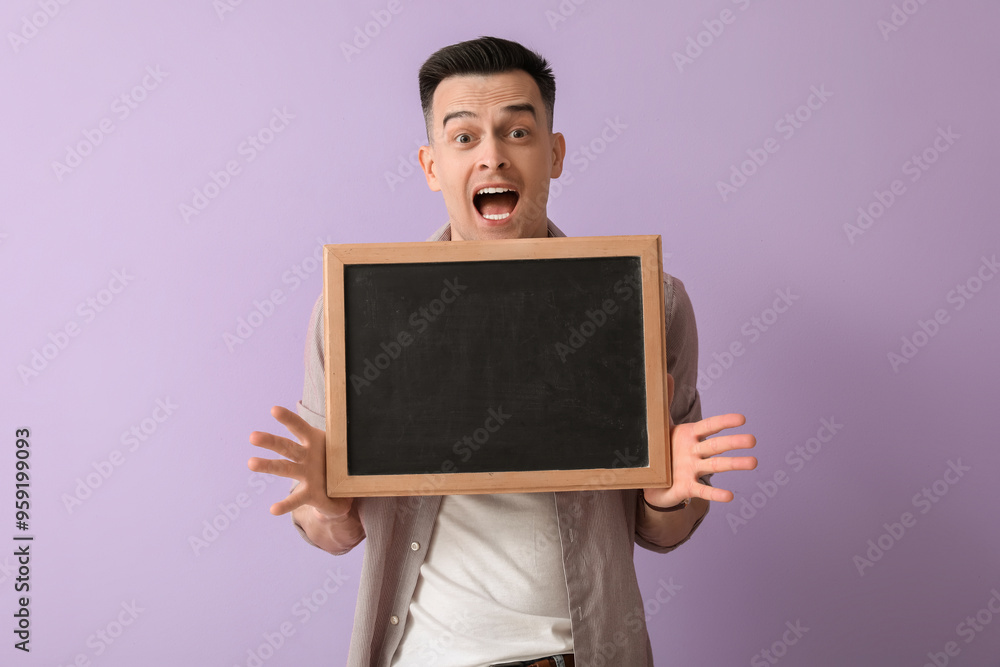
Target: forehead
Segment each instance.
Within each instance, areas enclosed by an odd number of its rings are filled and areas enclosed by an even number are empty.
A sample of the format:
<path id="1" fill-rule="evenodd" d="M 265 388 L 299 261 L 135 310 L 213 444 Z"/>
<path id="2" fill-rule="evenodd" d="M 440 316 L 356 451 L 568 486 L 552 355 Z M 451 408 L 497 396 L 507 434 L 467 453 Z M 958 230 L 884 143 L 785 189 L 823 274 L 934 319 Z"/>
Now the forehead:
<path id="1" fill-rule="evenodd" d="M 531 103 L 540 113 L 544 112 L 540 91 L 537 84 L 530 75 L 522 70 L 516 70 L 499 74 L 483 75 L 464 75 L 448 77 L 440 82 L 434 93 L 432 106 L 436 125 L 446 114 L 459 111 L 472 111 L 480 113 L 514 104 Z"/>

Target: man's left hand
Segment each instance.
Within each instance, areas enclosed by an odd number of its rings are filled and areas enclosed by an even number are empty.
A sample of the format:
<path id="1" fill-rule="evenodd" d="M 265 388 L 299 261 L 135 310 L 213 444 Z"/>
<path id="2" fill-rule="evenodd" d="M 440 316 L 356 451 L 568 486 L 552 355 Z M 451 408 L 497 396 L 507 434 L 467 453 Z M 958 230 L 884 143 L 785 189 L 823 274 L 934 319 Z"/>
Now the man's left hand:
<path id="1" fill-rule="evenodd" d="M 755 447 L 756 439 L 752 434 L 730 434 L 712 437 L 727 429 L 743 426 L 747 419 L 741 414 L 731 413 L 709 417 L 697 422 L 677 425 L 670 424 L 673 476 L 671 488 L 648 488 L 643 491 L 647 503 L 660 507 L 672 507 L 687 499 L 700 498 L 708 501 L 729 502 L 735 497 L 731 491 L 707 485 L 700 481 L 701 476 L 712 473 L 756 469 L 757 459 L 751 456 L 729 457 L 718 455 L 738 449 L 749 449 Z M 673 398 L 673 378 L 668 375 L 668 400 Z"/>

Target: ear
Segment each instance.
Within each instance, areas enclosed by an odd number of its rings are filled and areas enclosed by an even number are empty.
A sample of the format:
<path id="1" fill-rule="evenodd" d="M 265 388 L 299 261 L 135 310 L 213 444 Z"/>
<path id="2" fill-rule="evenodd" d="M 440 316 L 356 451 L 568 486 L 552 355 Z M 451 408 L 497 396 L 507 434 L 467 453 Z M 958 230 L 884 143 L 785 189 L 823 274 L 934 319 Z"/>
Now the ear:
<path id="1" fill-rule="evenodd" d="M 552 135 L 552 141 L 553 145 L 552 152 L 552 166 L 550 174 L 550 178 L 557 178 L 561 175 L 566 149 L 566 143 L 563 135 L 557 132 Z"/>
<path id="2" fill-rule="evenodd" d="M 419 162 L 424 172 L 429 189 L 433 191 L 441 191 L 441 186 L 437 177 L 432 145 L 424 145 L 419 148 L 418 155 Z"/>

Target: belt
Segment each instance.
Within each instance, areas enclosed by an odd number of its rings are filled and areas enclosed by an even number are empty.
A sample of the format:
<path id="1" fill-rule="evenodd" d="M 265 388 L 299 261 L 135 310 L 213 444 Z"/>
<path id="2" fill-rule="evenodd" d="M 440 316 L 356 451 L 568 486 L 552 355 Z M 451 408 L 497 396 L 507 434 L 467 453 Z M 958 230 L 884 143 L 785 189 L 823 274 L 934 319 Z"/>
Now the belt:
<path id="1" fill-rule="evenodd" d="M 575 667 L 574 654 L 562 654 L 525 661 L 520 661 L 500 663 L 489 666 L 491 667 Z"/>

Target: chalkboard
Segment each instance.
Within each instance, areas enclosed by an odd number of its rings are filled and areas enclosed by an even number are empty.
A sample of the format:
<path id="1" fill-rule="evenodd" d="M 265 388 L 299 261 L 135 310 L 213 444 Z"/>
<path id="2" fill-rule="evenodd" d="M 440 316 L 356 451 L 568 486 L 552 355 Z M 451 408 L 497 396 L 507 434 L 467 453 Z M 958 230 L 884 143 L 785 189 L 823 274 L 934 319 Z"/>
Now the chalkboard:
<path id="1" fill-rule="evenodd" d="M 670 482 L 665 396 L 665 349 L 660 238 L 630 236 L 395 244 L 326 245 L 325 263 L 328 424 L 328 492 L 330 496 L 404 495 L 664 486 Z"/>

